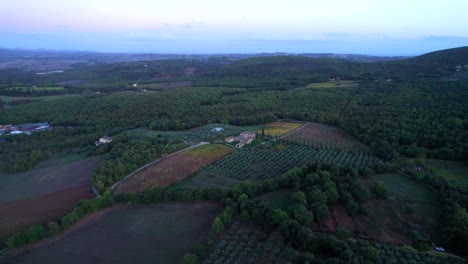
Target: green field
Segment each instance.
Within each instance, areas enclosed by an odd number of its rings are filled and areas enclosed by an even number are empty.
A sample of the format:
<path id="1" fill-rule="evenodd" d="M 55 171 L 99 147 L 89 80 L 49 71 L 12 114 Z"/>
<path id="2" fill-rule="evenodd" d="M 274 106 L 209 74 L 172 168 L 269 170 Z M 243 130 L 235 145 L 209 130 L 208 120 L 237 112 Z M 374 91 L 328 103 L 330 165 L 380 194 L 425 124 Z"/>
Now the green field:
<path id="1" fill-rule="evenodd" d="M 38 86 L 36 87 L 13 87 L 5 89 L 7 90 L 16 90 L 27 91 L 31 90 L 36 91 L 61 91 L 65 89 L 63 86 Z"/>
<path id="2" fill-rule="evenodd" d="M 353 87 L 358 86 L 358 82 L 357 81 L 349 80 L 337 80 L 335 81 L 331 81 L 316 83 L 312 83 L 307 86 L 307 88 L 330 88 L 349 87 Z"/>
<path id="3" fill-rule="evenodd" d="M 239 127 L 230 125 L 222 124 L 209 124 L 204 126 L 184 131 L 157 131 L 140 128 L 129 131 L 137 137 L 151 137 L 164 136 L 175 139 L 179 139 L 188 142 L 213 141 L 224 140 L 226 137 L 238 135 L 246 129 Z M 213 129 L 219 127 L 223 128 L 223 130 L 219 132 L 214 132 Z"/>
<path id="4" fill-rule="evenodd" d="M 407 177 L 397 173 L 391 174 L 374 175 L 374 179 L 377 181 L 381 181 L 383 182 L 388 193 L 389 198 L 392 198 L 400 200 L 411 203 L 431 203 L 435 201 L 435 197 L 433 192 L 429 188 L 422 184 L 414 181 Z"/>
<path id="5" fill-rule="evenodd" d="M 276 191 L 264 194 L 257 197 L 255 199 L 266 201 L 271 207 L 273 209 L 281 209 L 285 211 L 287 211 L 287 210 L 290 205 L 290 196 L 291 192 L 287 190 L 284 190 L 280 191 Z"/>
<path id="6" fill-rule="evenodd" d="M 431 160 L 427 160 L 426 163 L 432 172 L 433 172 L 437 175 L 442 177 L 446 179 L 453 187 L 468 191 L 468 167 L 465 163 L 457 161 L 432 160 Z"/>
<path id="7" fill-rule="evenodd" d="M 72 94 L 68 95 L 60 95 L 40 96 L 30 96 L 28 97 L 24 96 L 20 97 L 14 96 L 6 96 L 0 95 L 0 100 L 4 101 L 5 102 L 9 102 L 19 100 L 31 100 L 46 101 L 57 100 L 67 98 L 76 98 L 81 97 L 80 95 Z"/>

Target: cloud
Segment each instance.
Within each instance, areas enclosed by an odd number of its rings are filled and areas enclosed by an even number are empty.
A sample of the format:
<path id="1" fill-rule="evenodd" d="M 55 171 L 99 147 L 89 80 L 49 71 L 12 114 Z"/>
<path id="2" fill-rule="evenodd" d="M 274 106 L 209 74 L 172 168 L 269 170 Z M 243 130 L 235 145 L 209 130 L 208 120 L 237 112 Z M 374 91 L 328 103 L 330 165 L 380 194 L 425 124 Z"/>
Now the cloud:
<path id="1" fill-rule="evenodd" d="M 188 29 L 201 27 L 206 25 L 204 23 L 196 20 L 191 20 L 191 21 L 184 23 L 181 27 Z"/>

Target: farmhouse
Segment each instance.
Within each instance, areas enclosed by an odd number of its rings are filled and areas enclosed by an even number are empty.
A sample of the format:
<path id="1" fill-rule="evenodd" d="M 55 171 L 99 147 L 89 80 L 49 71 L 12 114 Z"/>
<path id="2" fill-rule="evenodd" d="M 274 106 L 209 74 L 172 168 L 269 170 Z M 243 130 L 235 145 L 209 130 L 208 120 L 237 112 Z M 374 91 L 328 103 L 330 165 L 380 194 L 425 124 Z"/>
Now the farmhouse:
<path id="1" fill-rule="evenodd" d="M 245 131 L 247 132 L 242 132 L 239 136 L 235 137 L 229 137 L 225 138 L 225 142 L 228 143 L 235 142 L 233 141 L 238 141 L 238 143 L 236 145 L 237 148 L 242 148 L 244 145 L 249 144 L 256 138 L 256 133 L 251 131 Z"/>
<path id="2" fill-rule="evenodd" d="M 107 144 L 112 142 L 112 137 L 106 136 L 104 136 L 100 138 L 98 142 L 97 140 L 95 143 L 96 146 L 98 146 L 102 144 Z"/>
<path id="3" fill-rule="evenodd" d="M 99 143 L 102 144 L 106 144 L 112 142 L 112 137 L 107 136 L 103 136 L 105 137 L 101 137 L 99 140 Z"/>

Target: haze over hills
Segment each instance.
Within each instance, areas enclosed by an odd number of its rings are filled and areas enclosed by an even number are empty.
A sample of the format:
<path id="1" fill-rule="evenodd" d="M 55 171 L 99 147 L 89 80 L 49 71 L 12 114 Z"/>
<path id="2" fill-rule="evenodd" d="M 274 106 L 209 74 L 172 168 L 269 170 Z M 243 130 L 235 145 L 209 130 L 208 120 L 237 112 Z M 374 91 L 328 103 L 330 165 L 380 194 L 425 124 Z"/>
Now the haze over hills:
<path id="1" fill-rule="evenodd" d="M 408 58 L 407 56 L 378 56 L 351 54 L 309 53 L 298 54 L 294 53 L 285 53 L 281 52 L 275 53 L 226 54 L 219 53 L 213 54 L 163 54 L 141 53 L 109 53 L 85 51 L 48 50 L 24 49 L 8 49 L 0 48 L 0 69 L 13 68 L 39 72 L 43 71 L 64 70 L 79 65 L 86 65 L 132 61 L 144 61 L 174 59 L 195 59 L 206 60 L 210 58 L 227 58 L 233 60 L 237 60 L 254 57 L 275 56 L 299 56 L 319 58 L 333 58 L 361 62 L 387 61 Z"/>

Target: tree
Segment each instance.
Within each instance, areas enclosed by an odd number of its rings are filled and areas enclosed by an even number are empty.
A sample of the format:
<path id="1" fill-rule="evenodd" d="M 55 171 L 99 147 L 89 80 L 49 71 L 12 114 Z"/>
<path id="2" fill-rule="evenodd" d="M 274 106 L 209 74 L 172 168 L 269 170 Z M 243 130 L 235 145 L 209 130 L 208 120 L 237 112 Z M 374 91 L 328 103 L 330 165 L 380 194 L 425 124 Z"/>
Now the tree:
<path id="1" fill-rule="evenodd" d="M 349 237 L 350 236 L 350 232 L 347 228 L 340 226 L 338 226 L 335 233 L 336 236 L 341 239 L 345 239 Z"/>
<path id="2" fill-rule="evenodd" d="M 277 225 L 281 225 L 281 223 L 287 219 L 288 219 L 288 217 L 287 213 L 280 209 L 275 209 L 272 214 L 272 221 Z"/>
<path id="3" fill-rule="evenodd" d="M 378 197 L 385 198 L 387 195 L 387 191 L 385 187 L 385 184 L 381 181 L 377 181 L 375 184 L 374 188 L 374 192 Z"/>
<path id="4" fill-rule="evenodd" d="M 318 202 L 314 202 L 311 206 L 311 210 L 313 211 L 313 215 L 314 215 L 317 221 L 321 222 L 327 218 L 329 213 L 328 208 L 328 207 L 326 204 Z"/>
<path id="5" fill-rule="evenodd" d="M 306 196 L 303 192 L 294 192 L 290 194 L 290 201 L 292 204 L 296 204 L 305 206 L 307 205 L 307 201 Z"/>
<path id="6" fill-rule="evenodd" d="M 195 254 L 187 253 L 186 253 L 183 258 L 183 264 L 197 264 L 198 262 L 198 258 Z"/>
<path id="7" fill-rule="evenodd" d="M 297 220 L 300 224 L 304 225 L 309 226 L 311 225 L 314 219 L 312 212 L 308 211 L 304 206 L 300 205 L 294 205 L 290 210 L 290 214 L 293 219 Z"/>
<path id="8" fill-rule="evenodd" d="M 49 235 L 53 235 L 61 231 L 59 224 L 57 222 L 53 221 L 52 221 L 48 223 L 48 233 Z"/>
<path id="9" fill-rule="evenodd" d="M 224 229 L 224 225 L 223 223 L 219 217 L 216 217 L 212 226 L 212 231 L 217 235 L 221 233 Z"/>

